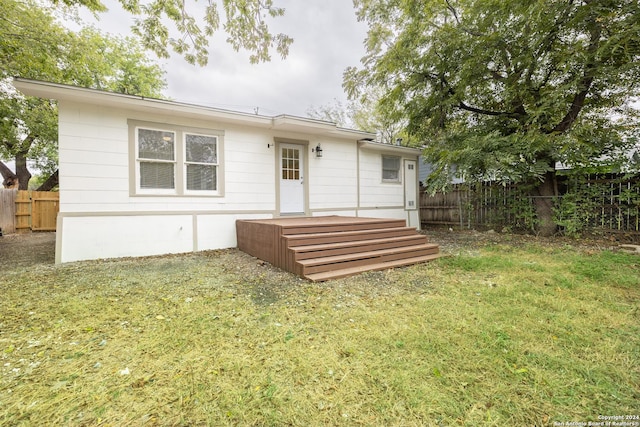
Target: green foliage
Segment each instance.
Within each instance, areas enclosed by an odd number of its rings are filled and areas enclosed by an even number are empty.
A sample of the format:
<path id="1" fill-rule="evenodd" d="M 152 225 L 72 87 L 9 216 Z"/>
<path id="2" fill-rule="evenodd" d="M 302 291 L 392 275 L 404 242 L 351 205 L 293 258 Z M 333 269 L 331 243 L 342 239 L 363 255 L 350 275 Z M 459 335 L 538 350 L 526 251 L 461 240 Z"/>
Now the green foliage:
<path id="1" fill-rule="evenodd" d="M 12 76 L 36 79 L 151 97 L 162 97 L 161 91 L 165 86 L 163 70 L 147 58 L 139 44 L 131 38 L 106 37 L 93 28 L 86 28 L 77 33 L 71 32 L 57 23 L 50 12 L 29 1 L 6 0 L 0 3 L 0 79 L 0 109 L 3 118 L 0 127 L 0 159 L 29 159 L 42 173 L 53 173 L 57 167 L 57 105 L 49 100 L 20 96 L 7 83 Z M 27 183 L 20 183 L 25 189 Z"/>
<path id="2" fill-rule="evenodd" d="M 202 6 L 194 2 L 187 6 L 183 0 L 118 0 L 123 9 L 135 17 L 135 24 L 131 29 L 140 39 L 144 48 L 152 51 L 162 58 L 169 58 L 169 49 L 181 55 L 191 64 L 207 65 L 209 40 L 220 28 L 220 17 L 219 4 L 221 3 L 225 14 L 224 29 L 228 36 L 227 41 L 236 50 L 244 49 L 250 52 L 250 62 L 255 63 L 269 61 L 273 49 L 284 58 L 288 55 L 289 47 L 294 40 L 283 33 L 275 34 L 270 31 L 267 20 L 284 15 L 284 9 L 273 5 L 273 0 L 225 0 L 219 1 L 209 0 Z M 107 9 L 100 0 L 52 0 L 53 5 L 61 3 L 69 7 L 82 6 L 94 12 L 102 12 Z"/>
<path id="3" fill-rule="evenodd" d="M 640 5 L 626 0 L 566 2 L 554 0 L 521 1 L 511 0 L 411 0 L 400 2 L 377 0 L 355 0 L 358 16 L 370 26 L 362 69 L 350 68 L 345 74 L 345 85 L 351 96 L 357 96 L 362 87 L 382 87 L 385 94 L 380 103 L 392 114 L 408 119 L 408 131 L 429 145 L 424 153 L 444 179 L 433 178 L 436 186 L 446 183 L 451 165 L 457 165 L 457 174 L 468 180 L 486 180 L 539 182 L 548 178 L 558 161 L 572 167 L 589 166 L 603 162 L 621 165 L 626 159 L 625 155 L 637 140 L 637 112 L 628 103 L 640 93 Z"/>
<path id="4" fill-rule="evenodd" d="M 621 175 L 616 178 L 607 178 L 607 176 L 589 175 L 572 172 L 567 178 L 567 188 L 566 193 L 556 199 L 554 207 L 555 222 L 562 227 L 562 231 L 568 236 L 577 237 L 584 233 L 594 231 L 601 227 L 617 230 L 633 229 L 637 230 L 640 219 L 640 193 L 637 186 L 637 180 L 631 176 Z"/>
<path id="5" fill-rule="evenodd" d="M 372 89 L 366 91 L 356 100 L 351 100 L 345 105 L 336 99 L 333 103 L 320 106 L 312 106 L 306 111 L 309 117 L 333 122 L 341 126 L 365 131 L 376 134 L 377 141 L 383 143 L 396 144 L 399 138 L 403 146 L 420 146 L 419 141 L 406 132 L 406 120 L 389 115 L 379 102 L 382 96 L 379 90 Z"/>

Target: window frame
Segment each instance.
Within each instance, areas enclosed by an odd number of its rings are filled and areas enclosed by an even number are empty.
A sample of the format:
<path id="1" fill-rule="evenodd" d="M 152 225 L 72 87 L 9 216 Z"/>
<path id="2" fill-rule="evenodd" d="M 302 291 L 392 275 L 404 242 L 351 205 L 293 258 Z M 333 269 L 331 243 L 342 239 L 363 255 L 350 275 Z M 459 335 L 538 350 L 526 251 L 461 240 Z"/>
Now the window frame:
<path id="1" fill-rule="evenodd" d="M 384 183 L 390 183 L 397 184 L 401 183 L 402 161 L 402 157 L 400 156 L 381 154 L 381 181 Z M 390 169 L 385 167 L 385 158 L 397 160 L 397 169 L 394 169 L 397 174 L 397 178 L 391 179 L 385 177 L 385 171 L 389 171 L 393 169 Z"/>
<path id="2" fill-rule="evenodd" d="M 177 194 L 177 188 L 178 184 L 176 174 L 178 160 L 177 155 L 177 147 L 178 143 L 177 138 L 177 134 L 174 130 L 162 129 L 150 126 L 136 126 L 134 131 L 135 157 L 135 181 L 136 189 L 139 194 L 169 195 L 173 195 Z M 154 159 L 144 158 L 140 157 L 139 133 L 139 129 L 170 133 L 173 133 L 173 160 Z M 154 163 L 173 164 L 173 182 L 174 188 L 143 188 L 141 185 L 141 163 Z"/>
<path id="3" fill-rule="evenodd" d="M 182 147 L 183 151 L 183 183 L 184 181 L 183 190 L 185 195 L 217 195 L 219 186 L 219 144 L 220 138 L 216 135 L 198 132 L 185 131 L 182 133 L 183 141 Z M 189 161 L 187 157 L 187 135 L 211 137 L 215 139 L 216 150 L 215 161 L 214 163 L 208 163 Z M 213 166 L 215 170 L 215 190 L 195 190 L 187 188 L 188 184 L 187 171 L 189 165 L 196 165 Z"/>
<path id="4" fill-rule="evenodd" d="M 223 155 L 224 131 L 212 129 L 141 121 L 128 119 L 129 131 L 129 170 L 129 187 L 131 196 L 200 197 L 220 197 L 224 196 L 223 171 L 224 160 Z M 139 151 L 139 129 L 145 129 L 163 132 L 170 132 L 174 134 L 174 189 L 148 188 L 142 188 L 140 164 L 146 161 L 166 163 L 170 161 L 140 158 Z M 215 190 L 187 190 L 187 164 L 202 164 L 198 162 L 187 161 L 186 148 L 187 135 L 197 135 L 216 138 L 216 163 L 209 164 L 215 168 Z"/>

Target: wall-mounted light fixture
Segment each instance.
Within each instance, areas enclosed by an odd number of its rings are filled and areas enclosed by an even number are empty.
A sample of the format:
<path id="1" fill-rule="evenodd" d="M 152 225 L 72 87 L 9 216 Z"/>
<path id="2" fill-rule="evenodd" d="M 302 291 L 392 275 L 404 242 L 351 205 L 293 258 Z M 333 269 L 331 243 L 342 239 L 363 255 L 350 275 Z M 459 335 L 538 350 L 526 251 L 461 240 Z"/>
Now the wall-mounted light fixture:
<path id="1" fill-rule="evenodd" d="M 314 148 L 312 148 L 312 152 L 315 152 L 316 158 L 320 158 L 323 157 L 323 151 L 320 144 L 318 143 L 314 150 Z"/>

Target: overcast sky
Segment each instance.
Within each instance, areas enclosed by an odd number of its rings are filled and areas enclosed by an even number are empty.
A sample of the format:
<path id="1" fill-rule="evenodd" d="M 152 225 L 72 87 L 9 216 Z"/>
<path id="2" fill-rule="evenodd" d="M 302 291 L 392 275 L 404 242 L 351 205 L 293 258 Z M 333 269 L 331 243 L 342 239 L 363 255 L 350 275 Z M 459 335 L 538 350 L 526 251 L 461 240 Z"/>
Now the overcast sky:
<path id="1" fill-rule="evenodd" d="M 342 86 L 342 75 L 346 67 L 359 65 L 364 52 L 363 42 L 366 35 L 366 25 L 356 20 L 354 9 L 351 0 L 275 0 L 276 5 L 286 8 L 285 16 L 276 18 L 271 26 L 273 31 L 285 33 L 294 39 L 289 55 L 283 61 L 275 51 L 270 63 L 250 65 L 248 53 L 236 52 L 225 42 L 226 34 L 218 32 L 209 46 L 210 58 L 207 67 L 192 66 L 175 53 L 169 61 L 158 61 L 166 71 L 165 77 L 168 85 L 164 92 L 167 97 L 177 101 L 251 112 L 267 115 L 284 114 L 306 116 L 308 108 L 346 100 Z M 98 21 L 83 13 L 84 22 L 95 26 L 103 31 L 114 34 L 129 35 L 133 18 L 121 10 L 114 0 L 104 3 L 112 5 L 109 13 L 99 15 Z"/>

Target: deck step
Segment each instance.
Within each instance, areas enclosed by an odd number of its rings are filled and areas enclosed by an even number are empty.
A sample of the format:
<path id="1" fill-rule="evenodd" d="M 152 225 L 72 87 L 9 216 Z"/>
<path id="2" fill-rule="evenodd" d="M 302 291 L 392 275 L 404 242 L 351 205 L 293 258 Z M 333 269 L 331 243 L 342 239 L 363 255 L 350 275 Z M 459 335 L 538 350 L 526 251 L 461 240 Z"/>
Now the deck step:
<path id="1" fill-rule="evenodd" d="M 389 228 L 406 227 L 405 220 L 383 219 L 368 219 L 362 222 L 355 223 L 349 220 L 341 221 L 336 221 L 329 223 L 316 223 L 312 219 L 306 223 L 285 226 L 281 229 L 284 236 L 303 234 L 357 231 Z"/>
<path id="2" fill-rule="evenodd" d="M 403 236 L 416 235 L 416 228 L 404 227 L 392 227 L 394 228 L 372 229 L 353 231 L 334 232 L 320 233 L 315 233 L 292 235 L 282 236 L 286 239 L 288 247 L 293 247 L 320 244 L 324 244 L 344 242 L 350 242 L 360 240 L 365 240 Z"/>
<path id="3" fill-rule="evenodd" d="M 377 263 L 361 266 L 339 269 L 317 273 L 307 274 L 304 276 L 308 279 L 314 282 L 319 282 L 346 277 L 362 273 L 368 271 L 377 271 L 417 264 L 434 260 L 440 258 L 442 254 L 433 254 L 419 257 L 415 257 L 398 260 Z"/>
<path id="4" fill-rule="evenodd" d="M 417 245 L 420 244 L 426 244 L 428 240 L 426 236 L 415 233 L 413 235 L 401 236 L 390 238 L 351 241 L 301 246 L 289 246 L 289 248 L 294 254 L 296 260 L 315 258 L 319 256 L 330 256 L 346 254 L 361 251 L 386 249 Z"/>
<path id="5" fill-rule="evenodd" d="M 403 247 L 362 252 L 356 252 L 348 254 L 333 256 L 321 257 L 297 261 L 298 264 L 302 266 L 303 275 L 338 269 L 368 265 L 373 263 L 384 262 L 429 255 L 438 253 L 438 245 L 432 244 L 424 244 L 420 245 L 408 246 Z"/>
<path id="6" fill-rule="evenodd" d="M 386 269 L 429 261 L 439 257 L 439 245 L 428 243 L 428 238 L 413 227 L 406 227 L 406 220 L 356 217 L 324 216 L 326 217 L 299 217 L 236 221 L 236 230 L 239 248 L 278 267 L 314 281 L 321 281 L 358 274 L 365 271 Z"/>

